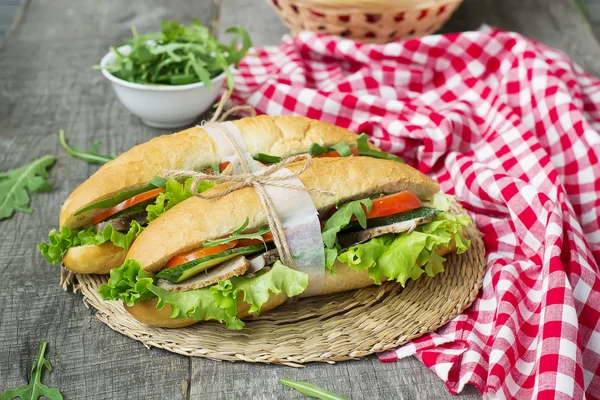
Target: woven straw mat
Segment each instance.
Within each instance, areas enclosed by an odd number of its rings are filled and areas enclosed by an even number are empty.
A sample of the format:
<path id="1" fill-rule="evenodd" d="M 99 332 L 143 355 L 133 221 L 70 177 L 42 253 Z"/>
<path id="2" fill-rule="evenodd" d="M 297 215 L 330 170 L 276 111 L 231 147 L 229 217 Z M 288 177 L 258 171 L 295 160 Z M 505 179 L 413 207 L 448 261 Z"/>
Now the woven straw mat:
<path id="1" fill-rule="evenodd" d="M 121 302 L 102 300 L 97 292 L 99 286 L 109 280 L 107 275 L 72 275 L 74 291 L 81 290 L 85 301 L 97 310 L 96 317 L 114 330 L 141 342 L 148 347 L 153 346 L 183 355 L 203 357 L 218 360 L 275 363 L 298 367 L 304 363 L 316 361 L 330 363 L 351 359 L 357 359 L 373 353 L 391 349 L 439 328 L 471 305 L 480 289 L 485 271 L 485 250 L 479 231 L 473 223 L 464 233 L 472 241 L 469 250 L 461 255 L 451 254 L 445 263 L 445 271 L 433 277 L 424 276 L 417 280 L 408 282 L 405 288 L 394 282 L 332 295 L 307 298 L 292 302 L 247 321 L 243 330 L 232 331 L 215 322 L 204 322 L 180 329 L 155 328 L 139 323 L 124 308 Z M 460 206 L 453 204 L 452 213 L 465 212 Z"/>

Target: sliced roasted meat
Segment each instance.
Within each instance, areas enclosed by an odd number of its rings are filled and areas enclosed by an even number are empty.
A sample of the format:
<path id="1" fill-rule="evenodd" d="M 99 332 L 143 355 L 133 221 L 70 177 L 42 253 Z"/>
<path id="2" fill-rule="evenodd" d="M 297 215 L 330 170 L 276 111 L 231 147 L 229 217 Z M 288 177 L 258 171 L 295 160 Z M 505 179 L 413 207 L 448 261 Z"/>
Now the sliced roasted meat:
<path id="1" fill-rule="evenodd" d="M 392 233 L 412 232 L 418 225 L 424 224 L 430 222 L 435 219 L 435 215 L 432 215 L 395 223 L 388 225 L 380 226 L 359 231 L 345 233 L 338 235 L 338 243 L 343 247 L 347 247 L 370 240 L 370 239 L 387 234 Z"/>
<path id="2" fill-rule="evenodd" d="M 248 271 L 249 263 L 245 256 L 237 256 L 191 278 L 180 283 L 172 283 L 166 280 L 160 279 L 158 281 L 157 286 L 172 292 L 183 292 L 191 290 L 198 289 L 212 285 L 220 281 L 233 277 L 242 275 Z"/>
<path id="3" fill-rule="evenodd" d="M 147 214 L 148 213 L 144 212 L 133 215 L 129 217 L 116 218 L 104 221 L 96 225 L 97 232 L 102 231 L 108 224 L 112 225 L 114 229 L 120 232 L 126 232 L 130 229 L 131 221 L 135 221 L 142 225 L 147 225 Z"/>
<path id="4" fill-rule="evenodd" d="M 279 259 L 279 254 L 277 249 L 272 249 L 255 257 L 250 260 L 249 273 L 255 273 L 257 272 L 266 266 L 270 265 L 274 263 Z"/>

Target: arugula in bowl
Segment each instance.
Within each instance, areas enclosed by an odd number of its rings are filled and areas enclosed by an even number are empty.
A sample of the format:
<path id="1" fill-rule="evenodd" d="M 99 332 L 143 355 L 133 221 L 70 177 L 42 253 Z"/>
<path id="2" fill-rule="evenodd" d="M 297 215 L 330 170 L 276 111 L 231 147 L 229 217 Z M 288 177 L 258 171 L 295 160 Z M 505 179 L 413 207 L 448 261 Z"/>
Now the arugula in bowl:
<path id="1" fill-rule="evenodd" d="M 240 27 L 230 27 L 226 32 L 235 35 L 229 44 L 220 43 L 197 19 L 188 25 L 162 20 L 161 25 L 161 32 L 139 35 L 135 27 L 132 27 L 133 38 L 126 40 L 119 48 L 111 47 L 110 51 L 115 57 L 115 62 L 104 66 L 95 66 L 99 69 L 104 69 L 116 77 L 132 83 L 163 85 L 183 85 L 201 82 L 207 87 L 211 87 L 213 78 L 226 73 L 228 90 L 233 89 L 233 76 L 230 70 L 230 66 L 236 66 L 252 45 L 248 32 Z"/>

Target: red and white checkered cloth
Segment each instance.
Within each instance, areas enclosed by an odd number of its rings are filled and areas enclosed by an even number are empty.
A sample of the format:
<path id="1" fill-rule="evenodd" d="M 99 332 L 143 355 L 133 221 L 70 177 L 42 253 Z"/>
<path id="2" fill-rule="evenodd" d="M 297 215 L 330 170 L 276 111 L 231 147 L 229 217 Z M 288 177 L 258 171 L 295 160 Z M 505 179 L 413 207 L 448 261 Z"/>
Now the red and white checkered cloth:
<path id="1" fill-rule="evenodd" d="M 440 329 L 396 350 L 379 356 L 385 362 L 413 354 L 445 381 L 450 393 L 458 393 L 470 383 L 491 398 L 600 398 L 600 154 L 600 80 L 585 73 L 563 54 L 520 35 L 486 28 L 478 32 L 434 36 L 383 45 L 369 45 L 306 32 L 284 40 L 280 47 L 260 49 L 253 55 L 245 57 L 236 76 L 235 100 L 254 106 L 260 112 L 273 115 L 303 115 L 367 134 L 384 150 L 398 154 L 414 166 L 437 179 L 445 192 L 458 196 L 474 218 L 483 235 L 487 251 L 487 271 L 481 292 L 472 307 Z"/>

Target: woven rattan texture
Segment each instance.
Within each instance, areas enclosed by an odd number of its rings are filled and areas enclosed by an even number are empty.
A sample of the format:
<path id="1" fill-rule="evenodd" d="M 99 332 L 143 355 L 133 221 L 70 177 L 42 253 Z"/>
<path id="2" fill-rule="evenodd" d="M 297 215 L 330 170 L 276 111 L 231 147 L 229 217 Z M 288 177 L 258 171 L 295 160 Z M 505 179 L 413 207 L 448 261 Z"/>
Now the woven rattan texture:
<path id="1" fill-rule="evenodd" d="M 435 32 L 444 24 L 463 0 L 441 0 L 425 2 L 402 2 L 398 5 L 391 1 L 376 1 L 368 2 L 368 6 L 358 7 L 354 1 L 321 2 L 305 0 L 268 0 L 286 26 L 294 33 L 306 30 L 337 35 L 359 41 L 375 43 L 384 43 L 400 39 L 405 39 L 424 36 Z"/>

